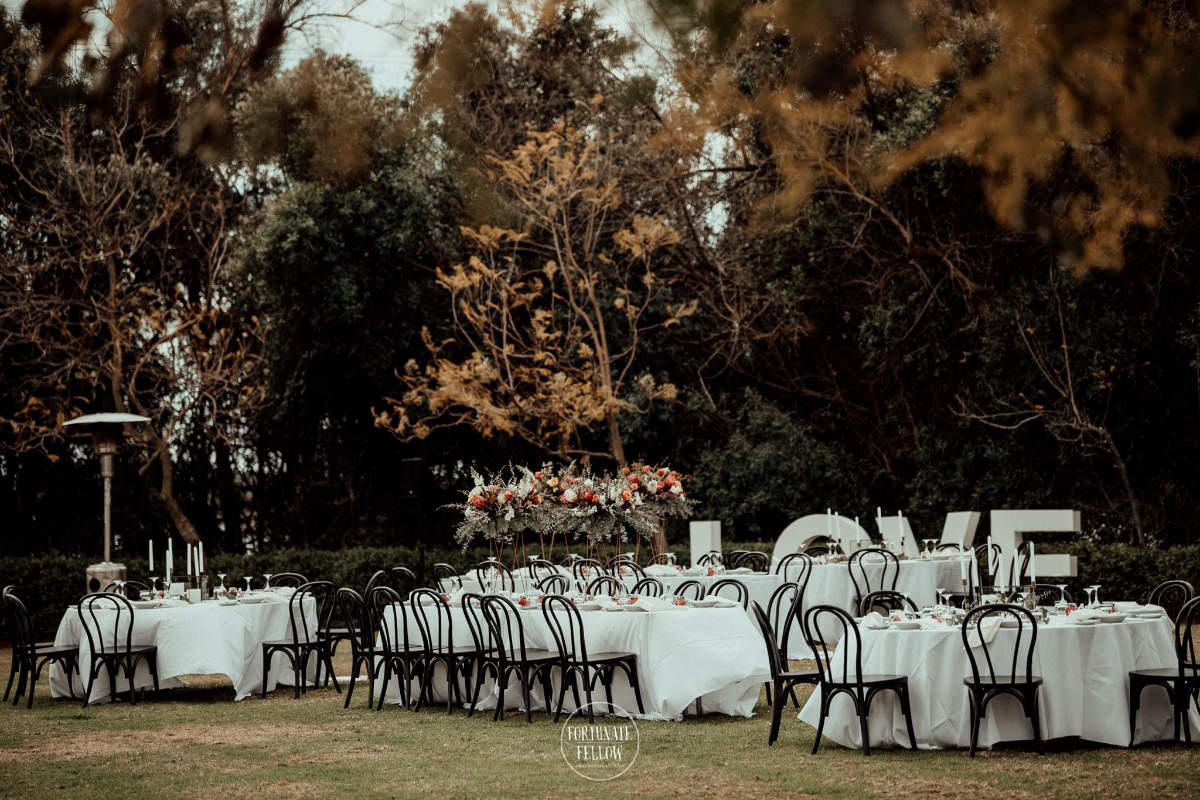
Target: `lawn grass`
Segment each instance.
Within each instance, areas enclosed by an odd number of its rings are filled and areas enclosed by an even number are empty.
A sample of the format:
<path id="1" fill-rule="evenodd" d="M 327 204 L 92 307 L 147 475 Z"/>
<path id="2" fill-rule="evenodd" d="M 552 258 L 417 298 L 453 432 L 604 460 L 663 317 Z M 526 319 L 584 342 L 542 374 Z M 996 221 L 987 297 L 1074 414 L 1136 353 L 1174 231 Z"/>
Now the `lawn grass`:
<path id="1" fill-rule="evenodd" d="M 128 797 L 247 798 L 266 800 L 295 797 L 494 797 L 781 798 L 785 797 L 934 798 L 1186 798 L 1200 797 L 1200 748 L 1150 744 L 1131 751 L 1072 742 L 1055 742 L 1044 757 L 1016 746 L 968 758 L 965 752 L 876 751 L 869 758 L 826 741 L 816 756 L 809 754 L 815 730 L 786 714 L 780 742 L 768 749 L 766 707 L 761 701 L 753 720 L 712 716 L 676 723 L 640 722 L 641 752 L 627 775 L 605 783 L 588 782 L 569 771 L 559 752 L 560 725 L 540 713 L 529 726 L 520 713 L 493 723 L 490 713 L 473 716 L 433 709 L 412 713 L 391 705 L 378 713 L 365 709 L 365 690 L 347 711 L 333 688 L 310 692 L 297 702 L 287 690 L 237 703 L 227 679 L 207 676 L 190 679 L 191 687 L 168 691 L 135 706 L 123 702 L 82 709 L 77 701 L 51 701 L 44 677 L 32 708 L 0 707 L 0 796 L 18 798 Z M 9 651 L 0 652 L 0 674 L 7 678 Z"/>

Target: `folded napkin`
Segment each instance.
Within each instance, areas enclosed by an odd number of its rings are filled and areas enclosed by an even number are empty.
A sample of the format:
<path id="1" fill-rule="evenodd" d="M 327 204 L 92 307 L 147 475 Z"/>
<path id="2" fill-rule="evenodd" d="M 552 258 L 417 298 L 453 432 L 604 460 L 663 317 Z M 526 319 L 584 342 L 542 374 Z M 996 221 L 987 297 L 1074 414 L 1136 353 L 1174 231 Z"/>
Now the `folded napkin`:
<path id="1" fill-rule="evenodd" d="M 659 564 L 654 564 L 646 567 L 645 571 L 648 576 L 661 577 L 672 577 L 679 574 L 679 570 L 674 566 Z"/>
<path id="2" fill-rule="evenodd" d="M 981 647 L 983 643 L 991 643 L 1000 627 L 1001 618 L 998 614 L 984 619 L 977 629 L 973 627 L 968 630 L 967 641 L 968 645 L 972 648 L 976 648 Z M 982 634 L 982 642 L 979 636 Z"/>
<path id="3" fill-rule="evenodd" d="M 879 627 L 888 624 L 888 620 L 884 616 L 877 612 L 872 611 L 861 619 L 861 624 L 868 627 Z"/>
<path id="4" fill-rule="evenodd" d="M 683 575 L 688 576 L 701 576 L 707 574 L 707 567 L 690 567 L 682 572 Z"/>
<path id="5" fill-rule="evenodd" d="M 738 567 L 736 568 L 725 570 L 725 574 L 730 574 L 734 575 L 743 574 L 749 574 L 753 573 L 753 569 L 746 567 Z"/>

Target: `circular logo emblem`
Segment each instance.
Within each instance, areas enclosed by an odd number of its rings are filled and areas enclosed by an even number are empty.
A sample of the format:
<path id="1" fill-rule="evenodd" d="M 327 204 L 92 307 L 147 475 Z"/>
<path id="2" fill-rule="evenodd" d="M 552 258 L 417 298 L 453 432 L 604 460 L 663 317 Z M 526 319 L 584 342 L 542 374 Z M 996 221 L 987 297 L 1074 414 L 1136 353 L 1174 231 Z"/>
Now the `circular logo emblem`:
<path id="1" fill-rule="evenodd" d="M 580 777 L 594 781 L 608 781 L 619 777 L 630 769 L 640 752 L 640 735 L 636 724 L 626 711 L 618 706 L 613 706 L 614 712 L 625 716 L 598 716 L 594 724 L 588 722 L 588 706 L 584 705 L 573 712 L 564 723 L 560 736 L 560 750 L 569 768 Z M 609 710 L 607 703 L 592 703 L 593 711 Z"/>

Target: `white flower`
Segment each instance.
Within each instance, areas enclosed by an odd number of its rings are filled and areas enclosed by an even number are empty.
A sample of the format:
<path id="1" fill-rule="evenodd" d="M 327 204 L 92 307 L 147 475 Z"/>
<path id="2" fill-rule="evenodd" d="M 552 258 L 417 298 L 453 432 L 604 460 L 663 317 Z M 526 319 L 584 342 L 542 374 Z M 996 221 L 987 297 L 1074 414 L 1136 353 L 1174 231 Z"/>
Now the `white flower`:
<path id="1" fill-rule="evenodd" d="M 658 483 L 655 479 L 650 479 L 646 484 L 647 491 L 652 494 L 657 493 L 658 489 Z"/>
<path id="2" fill-rule="evenodd" d="M 497 497 L 497 501 L 499 505 L 504 505 L 508 503 L 507 497 L 505 493 L 500 493 Z"/>
<path id="3" fill-rule="evenodd" d="M 510 506 L 505 513 L 504 519 L 510 521 L 514 519 L 515 513 L 515 509 Z"/>
<path id="4" fill-rule="evenodd" d="M 682 488 L 677 484 L 670 487 L 669 491 L 673 494 L 678 495 L 682 493 Z"/>
<path id="5" fill-rule="evenodd" d="M 568 502 L 575 502 L 577 498 L 577 495 L 574 489 L 567 489 L 563 494 L 563 498 Z"/>
<path id="6" fill-rule="evenodd" d="M 592 488 L 594 484 L 592 479 L 587 479 L 583 481 L 584 485 L 584 486 L 588 488 Z"/>

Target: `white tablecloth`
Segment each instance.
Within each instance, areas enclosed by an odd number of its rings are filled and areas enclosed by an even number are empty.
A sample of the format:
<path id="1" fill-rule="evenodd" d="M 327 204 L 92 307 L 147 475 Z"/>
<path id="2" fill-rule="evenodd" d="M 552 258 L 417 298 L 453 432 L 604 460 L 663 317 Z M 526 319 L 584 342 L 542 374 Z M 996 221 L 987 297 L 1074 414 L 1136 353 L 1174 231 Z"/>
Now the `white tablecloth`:
<path id="1" fill-rule="evenodd" d="M 658 612 L 635 612 L 581 611 L 588 653 L 631 652 L 637 655 L 637 666 L 645 713 L 638 716 L 635 697 L 621 670 L 617 669 L 613 687 L 614 703 L 640 718 L 656 720 L 679 720 L 697 698 L 702 698 L 703 712 L 751 717 L 763 682 L 769 678 L 769 667 L 761 635 L 740 607 L 730 608 L 682 608 Z M 520 612 L 528 649 L 557 649 L 540 609 Z M 452 607 L 454 646 L 468 648 L 473 644 L 462 609 Z M 516 681 L 511 679 L 506 694 L 506 706 L 515 708 L 521 703 Z M 394 679 L 385 691 L 385 702 L 400 703 L 399 685 Z M 540 685 L 533 688 L 534 709 L 543 709 Z M 410 641 L 419 641 L 419 633 L 410 613 L 409 630 Z M 445 701 L 446 687 L 442 678 L 442 687 L 436 687 L 435 698 Z M 604 694 L 598 683 L 593 702 L 603 702 Z M 574 708 L 569 690 L 564 705 L 569 710 Z M 489 683 L 483 691 L 494 698 L 495 692 Z M 376 697 L 382 686 L 376 683 Z M 440 665 L 435 674 L 443 675 Z"/>
<path id="2" fill-rule="evenodd" d="M 1176 664 L 1170 626 L 1166 618 L 1080 626 L 1052 619 L 1050 623 L 1039 626 L 1033 671 L 1044 679 L 1039 695 L 1043 738 L 1075 737 L 1123 747 L 1130 742 L 1128 719 L 1128 671 L 1169 666 Z M 970 704 L 963 678 L 971 674 L 959 626 L 930 630 L 861 630 L 863 673 L 908 675 L 913 720 L 919 747 L 928 749 L 970 746 Z M 979 745 L 986 748 L 998 742 L 1032 739 L 1032 729 L 1015 698 L 1001 697 L 990 702 L 980 728 Z M 908 746 L 904 719 L 893 693 L 883 691 L 873 701 L 868 725 L 872 746 Z M 1163 690 L 1151 687 L 1143 693 L 1135 742 L 1172 738 L 1171 707 Z M 849 697 L 834 698 L 823 734 L 846 747 L 861 747 L 859 725 Z M 1001 628 L 991 646 L 993 659 L 1006 655 L 1010 664 L 1015 631 Z M 819 719 L 820 691 L 816 690 L 802 709 L 798 718 L 816 727 Z M 1193 708 L 1190 719 L 1193 730 L 1200 730 L 1200 717 Z M 840 653 L 834 661 L 840 670 Z"/>
<path id="3" fill-rule="evenodd" d="M 177 600 L 172 608 L 135 609 L 132 644 L 157 645 L 157 666 L 160 688 L 172 688 L 184 685 L 179 676 L 197 674 L 225 674 L 233 682 L 236 701 L 262 689 L 262 642 L 270 640 L 291 640 L 287 595 L 282 594 L 265 603 L 224 605 L 212 600 L 190 606 Z M 62 617 L 55 638 L 56 646 L 78 646 L 80 670 L 85 681 L 91 654 L 76 608 L 70 607 Z M 285 655 L 273 656 L 267 687 L 270 692 L 280 683 L 291 686 L 293 673 Z M 50 675 L 52 696 L 69 697 L 66 672 L 52 664 Z M 102 669 L 93 688 L 91 703 L 110 700 L 107 672 Z M 134 679 L 136 688 L 150 688 L 154 683 L 144 662 L 140 662 Z M 311 630 L 315 630 L 315 603 L 308 601 L 305 608 Z M 104 626 L 105 614 L 110 620 L 112 611 L 96 614 L 109 637 L 112 632 L 112 622 Z M 73 673 L 76 697 L 81 697 L 86 687 Z M 116 685 L 118 692 L 128 690 L 128 682 L 118 675 Z"/>

